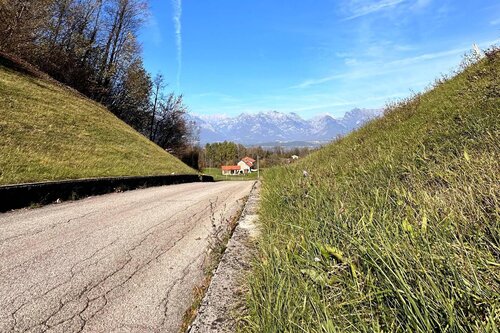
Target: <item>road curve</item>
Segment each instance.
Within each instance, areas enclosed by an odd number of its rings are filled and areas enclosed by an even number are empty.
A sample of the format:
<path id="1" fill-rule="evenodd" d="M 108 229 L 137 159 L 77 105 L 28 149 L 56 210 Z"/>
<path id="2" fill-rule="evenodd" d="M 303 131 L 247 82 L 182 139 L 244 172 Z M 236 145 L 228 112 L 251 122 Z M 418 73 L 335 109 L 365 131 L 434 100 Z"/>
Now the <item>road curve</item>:
<path id="1" fill-rule="evenodd" d="M 193 288 L 200 283 L 203 276 L 202 267 L 213 225 L 223 223 L 241 207 L 243 197 L 249 194 L 253 182 L 221 182 L 217 183 L 196 183 L 152 188 L 107 195 L 33 209 L 0 214 L 0 332 L 178 332 L 184 311 L 191 305 Z"/>

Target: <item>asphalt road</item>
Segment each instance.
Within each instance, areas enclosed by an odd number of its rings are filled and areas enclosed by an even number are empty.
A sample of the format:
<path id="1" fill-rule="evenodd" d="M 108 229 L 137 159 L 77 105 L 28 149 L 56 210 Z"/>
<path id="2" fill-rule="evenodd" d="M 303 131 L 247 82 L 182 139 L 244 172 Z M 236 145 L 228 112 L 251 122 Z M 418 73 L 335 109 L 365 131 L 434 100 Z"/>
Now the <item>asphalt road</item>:
<path id="1" fill-rule="evenodd" d="M 249 194 L 253 182 L 221 182 L 217 183 L 197 183 L 160 187 L 107 195 L 33 209 L 0 214 L 0 332 L 177 332 L 182 321 L 182 316 L 193 300 L 193 289 L 204 278 L 202 269 L 214 224 L 225 223 L 242 205 L 242 198 Z"/>

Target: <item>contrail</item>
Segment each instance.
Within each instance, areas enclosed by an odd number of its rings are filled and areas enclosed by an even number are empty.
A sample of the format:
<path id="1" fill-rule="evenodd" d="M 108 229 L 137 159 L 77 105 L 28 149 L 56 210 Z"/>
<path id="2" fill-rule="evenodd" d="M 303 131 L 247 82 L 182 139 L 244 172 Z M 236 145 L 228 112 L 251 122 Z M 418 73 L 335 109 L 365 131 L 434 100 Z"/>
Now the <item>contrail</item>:
<path id="1" fill-rule="evenodd" d="M 181 24 L 182 8 L 182 0 L 172 0 L 173 9 L 174 9 L 173 19 L 175 31 L 176 38 L 177 56 L 177 88 L 181 87 L 180 86 L 180 82 L 182 67 L 182 28 Z"/>

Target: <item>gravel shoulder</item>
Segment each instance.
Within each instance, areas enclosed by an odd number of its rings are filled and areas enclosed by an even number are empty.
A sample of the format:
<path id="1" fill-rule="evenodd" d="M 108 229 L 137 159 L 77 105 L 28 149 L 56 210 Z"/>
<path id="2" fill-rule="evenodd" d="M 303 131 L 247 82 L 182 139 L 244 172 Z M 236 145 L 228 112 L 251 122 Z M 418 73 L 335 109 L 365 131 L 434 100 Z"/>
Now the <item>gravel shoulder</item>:
<path id="1" fill-rule="evenodd" d="M 256 182 L 251 192 L 238 224 L 229 243 L 221 261 L 211 281 L 210 285 L 198 311 L 198 314 L 193 323 L 188 331 L 190 333 L 224 333 L 235 332 L 237 327 L 237 318 L 239 311 L 243 304 L 245 289 L 244 282 L 246 275 L 249 271 L 251 261 L 255 254 L 254 242 L 258 236 L 257 217 L 259 202 L 260 183 Z"/>
<path id="2" fill-rule="evenodd" d="M 107 195 L 33 209 L 0 214 L 0 332 L 177 332 L 180 327 L 183 314 L 193 300 L 193 289 L 203 278 L 203 266 L 211 233 L 214 227 L 224 223 L 239 210 L 252 186 L 252 182 L 222 182 L 218 183 L 197 183 L 160 187 Z"/>

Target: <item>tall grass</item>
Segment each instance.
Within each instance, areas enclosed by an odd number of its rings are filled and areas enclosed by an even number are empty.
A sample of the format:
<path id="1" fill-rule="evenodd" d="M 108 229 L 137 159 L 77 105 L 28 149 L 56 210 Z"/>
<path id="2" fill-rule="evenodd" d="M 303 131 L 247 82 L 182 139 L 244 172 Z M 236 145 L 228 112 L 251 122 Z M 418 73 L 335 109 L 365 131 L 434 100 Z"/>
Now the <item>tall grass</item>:
<path id="1" fill-rule="evenodd" d="M 267 170 L 263 184 L 261 209 L 262 237 L 250 282 L 248 310 L 243 331 L 253 332 L 499 332 L 500 323 L 500 118 L 500 51 L 492 50 L 485 59 L 469 65 L 451 79 L 438 81 L 433 89 L 388 106 L 384 116 L 291 166 Z M 301 170 L 307 170 L 310 176 L 304 177 Z"/>

